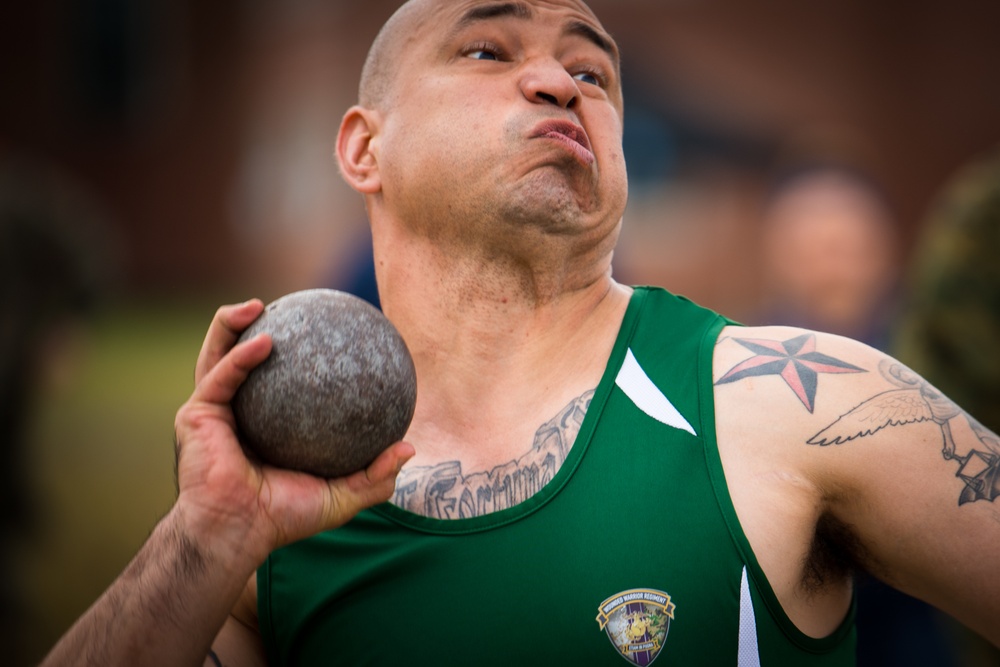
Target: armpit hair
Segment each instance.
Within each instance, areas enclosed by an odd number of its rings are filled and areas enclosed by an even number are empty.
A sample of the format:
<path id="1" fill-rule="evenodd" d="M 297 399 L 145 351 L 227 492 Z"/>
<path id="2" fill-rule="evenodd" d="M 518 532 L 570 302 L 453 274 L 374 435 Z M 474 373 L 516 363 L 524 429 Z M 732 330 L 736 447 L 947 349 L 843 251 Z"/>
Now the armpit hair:
<path id="1" fill-rule="evenodd" d="M 826 587 L 853 578 L 857 572 L 869 569 L 871 564 L 870 555 L 855 534 L 850 525 L 841 521 L 829 513 L 823 513 L 817 522 L 814 538 L 803 569 L 802 587 L 808 593 L 817 593 Z"/>

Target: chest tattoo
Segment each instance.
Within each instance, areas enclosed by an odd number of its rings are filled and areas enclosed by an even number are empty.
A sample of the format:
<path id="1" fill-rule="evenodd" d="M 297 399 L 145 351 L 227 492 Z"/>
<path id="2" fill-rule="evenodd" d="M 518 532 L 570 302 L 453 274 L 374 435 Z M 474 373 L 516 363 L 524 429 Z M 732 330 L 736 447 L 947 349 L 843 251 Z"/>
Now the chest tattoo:
<path id="1" fill-rule="evenodd" d="M 590 390 L 572 401 L 556 415 L 537 429 L 530 449 L 517 459 L 497 466 L 487 471 L 463 472 L 461 461 L 455 460 L 429 466 L 408 468 L 403 470 L 397 479 L 393 504 L 412 512 L 437 519 L 452 519 L 476 517 L 512 507 L 535 494 L 553 478 L 562 465 L 575 441 L 595 391 Z"/>

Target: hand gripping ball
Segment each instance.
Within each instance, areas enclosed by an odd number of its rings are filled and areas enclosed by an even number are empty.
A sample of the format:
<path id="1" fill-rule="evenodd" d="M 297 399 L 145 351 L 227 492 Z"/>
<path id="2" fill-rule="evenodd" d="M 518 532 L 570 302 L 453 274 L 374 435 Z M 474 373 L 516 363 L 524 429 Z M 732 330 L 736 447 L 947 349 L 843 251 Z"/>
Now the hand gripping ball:
<path id="1" fill-rule="evenodd" d="M 367 467 L 382 451 L 405 435 L 414 412 L 416 397 L 416 377 L 413 361 L 398 331 L 380 311 L 359 298 L 336 290 L 316 289 L 291 293 L 270 303 L 258 319 L 239 337 L 242 341 L 265 331 L 273 338 L 272 354 L 250 373 L 231 401 L 241 445 L 262 462 L 327 478 L 344 476 Z"/>

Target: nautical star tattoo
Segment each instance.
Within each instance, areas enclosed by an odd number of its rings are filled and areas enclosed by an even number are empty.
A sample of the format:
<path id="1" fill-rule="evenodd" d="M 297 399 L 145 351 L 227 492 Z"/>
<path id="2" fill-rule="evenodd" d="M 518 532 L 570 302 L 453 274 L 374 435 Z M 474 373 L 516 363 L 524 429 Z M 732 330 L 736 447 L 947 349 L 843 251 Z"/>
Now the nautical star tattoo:
<path id="1" fill-rule="evenodd" d="M 1000 438 L 911 370 L 897 362 L 882 360 L 879 365 L 881 375 L 898 388 L 879 393 L 856 406 L 807 440 L 807 444 L 823 446 L 842 444 L 869 436 L 883 429 L 921 422 L 933 422 L 941 428 L 943 458 L 959 464 L 956 475 L 965 485 L 959 496 L 959 505 L 980 500 L 992 501 L 1000 495 Z M 717 381 L 716 385 L 731 383 L 748 377 L 770 375 L 779 375 L 812 414 L 815 403 L 819 373 L 848 373 L 867 372 L 861 368 L 816 351 L 815 334 L 805 334 L 785 341 L 734 338 L 733 340 L 756 354 L 732 368 Z M 970 448 L 966 454 L 958 453 L 951 422 L 957 418 L 964 418 L 983 449 Z"/>

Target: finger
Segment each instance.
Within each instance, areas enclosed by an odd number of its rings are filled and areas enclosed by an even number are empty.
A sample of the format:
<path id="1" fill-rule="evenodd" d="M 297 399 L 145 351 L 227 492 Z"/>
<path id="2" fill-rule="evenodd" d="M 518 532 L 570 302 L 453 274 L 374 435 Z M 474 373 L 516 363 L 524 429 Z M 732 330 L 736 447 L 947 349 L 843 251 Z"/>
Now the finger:
<path id="1" fill-rule="evenodd" d="M 396 477 L 403 466 L 415 453 L 413 446 L 406 442 L 398 442 L 386 449 L 368 468 L 341 479 L 329 481 L 330 499 L 326 511 L 327 526 L 332 528 L 343 524 L 360 511 L 368 507 L 389 500 L 394 490 Z"/>
<path id="2" fill-rule="evenodd" d="M 415 455 L 415 449 L 409 442 L 401 441 L 389 447 L 381 454 L 364 471 L 366 484 L 373 485 L 387 481 L 394 482 L 404 464 Z"/>
<path id="3" fill-rule="evenodd" d="M 219 404 L 227 404 L 231 401 L 240 385 L 244 382 L 251 371 L 269 356 L 272 346 L 272 340 L 270 335 L 262 333 L 237 345 L 230 350 L 204 375 L 196 386 L 191 400 Z"/>
<path id="4" fill-rule="evenodd" d="M 223 306 L 218 309 L 208 330 L 195 367 L 195 379 L 196 385 L 212 369 L 235 344 L 242 332 L 260 315 L 264 308 L 264 304 L 259 299 L 252 299 L 242 304 Z"/>

